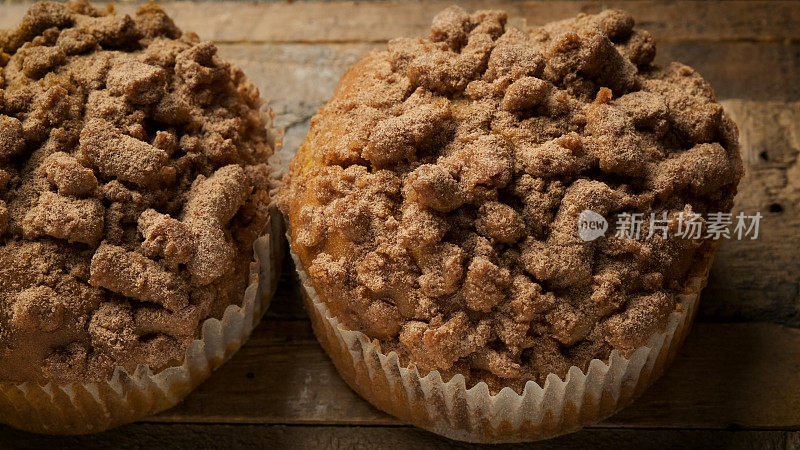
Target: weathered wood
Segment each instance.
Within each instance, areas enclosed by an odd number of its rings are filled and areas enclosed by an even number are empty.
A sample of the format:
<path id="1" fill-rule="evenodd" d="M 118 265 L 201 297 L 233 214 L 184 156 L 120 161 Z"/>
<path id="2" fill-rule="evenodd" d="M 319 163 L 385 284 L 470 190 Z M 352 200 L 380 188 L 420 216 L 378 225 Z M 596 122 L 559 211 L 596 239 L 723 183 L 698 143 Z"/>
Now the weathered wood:
<path id="1" fill-rule="evenodd" d="M 800 372 L 796 369 L 800 356 L 800 330 L 771 324 L 732 324 L 698 323 L 673 366 L 644 396 L 629 407 L 600 425 L 605 427 L 696 428 L 722 429 L 733 426 L 752 428 L 800 427 Z M 176 408 L 147 420 L 157 422 L 207 422 L 285 424 L 365 425 L 397 425 L 398 421 L 372 407 L 347 388 L 314 338 L 308 321 L 264 321 L 254 333 L 249 343 L 215 374 Z"/>
<path id="2" fill-rule="evenodd" d="M 446 0 L 407 2 L 397 0 L 386 2 L 327 2 L 323 1 L 254 3 L 236 2 L 211 2 L 199 4 L 188 2 L 160 2 L 184 29 L 200 31 L 206 39 L 233 42 L 345 42 L 384 41 L 401 36 L 412 36 L 426 33 L 433 15 L 454 3 Z M 773 1 L 687 1 L 671 2 L 649 1 L 504 1 L 488 3 L 484 1 L 471 0 L 458 3 L 468 10 L 494 8 L 506 10 L 512 18 L 512 24 L 534 26 L 584 13 L 596 13 L 608 8 L 620 8 L 630 11 L 642 27 L 649 30 L 658 40 L 687 41 L 726 41 L 735 40 L 758 41 L 781 41 L 787 39 L 800 39 L 800 8 L 795 2 Z M 26 10 L 26 4 L 12 4 L 4 7 L 5 14 L 0 17 L 0 28 L 14 25 Z M 123 13 L 134 13 L 139 2 L 123 2 L 116 8 Z"/>
<path id="3" fill-rule="evenodd" d="M 256 330 L 246 345 L 223 367 L 176 408 L 151 419 L 155 421 L 182 422 L 267 423 L 274 424 L 334 424 L 397 425 L 398 421 L 374 408 L 347 387 L 314 337 L 308 321 L 264 321 Z"/>
<path id="4" fill-rule="evenodd" d="M 55 448 L 74 449 L 109 448 L 121 449 L 136 448 L 169 448 L 174 450 L 208 448 L 343 449 L 359 448 L 368 449 L 475 449 L 487 447 L 452 441 L 421 430 L 405 427 L 370 427 L 366 428 L 307 426 L 291 426 L 164 424 L 139 424 L 120 428 L 96 435 L 61 438 L 31 435 L 0 426 L 0 448 Z M 702 430 L 632 430 L 588 429 L 540 443 L 498 445 L 490 448 L 500 450 L 527 449 L 567 449 L 582 448 L 615 449 L 727 448 L 734 449 L 794 449 L 800 442 L 797 432 L 773 430 L 765 431 Z"/>
<path id="5" fill-rule="evenodd" d="M 657 41 L 657 53 L 656 61 L 662 64 L 677 61 L 689 65 L 699 72 L 713 87 L 719 99 L 743 99 L 757 101 L 800 101 L 800 43 L 767 43 L 745 42 L 703 43 L 674 43 Z"/>
<path id="6" fill-rule="evenodd" d="M 734 214 L 742 211 L 749 215 L 759 211 L 763 216 L 758 240 L 729 240 L 720 246 L 708 285 L 701 299 L 700 320 L 764 320 L 800 326 L 800 263 L 800 158 L 800 103 L 750 102 L 730 99 L 722 103 L 740 128 L 740 142 L 747 172 L 740 185 Z"/>

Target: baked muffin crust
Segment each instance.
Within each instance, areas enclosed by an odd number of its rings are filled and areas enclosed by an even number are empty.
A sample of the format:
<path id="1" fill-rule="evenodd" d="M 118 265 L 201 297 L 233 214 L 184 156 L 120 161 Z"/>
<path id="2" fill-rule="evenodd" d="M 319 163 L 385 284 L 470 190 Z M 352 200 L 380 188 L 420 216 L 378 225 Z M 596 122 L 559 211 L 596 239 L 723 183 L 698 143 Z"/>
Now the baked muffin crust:
<path id="1" fill-rule="evenodd" d="M 742 171 L 735 126 L 722 110 L 708 84 L 693 69 L 675 62 L 663 68 L 653 63 L 656 47 L 647 31 L 638 30 L 629 14 L 612 10 L 558 22 L 527 31 L 506 26 L 506 15 L 496 10 L 470 14 L 455 6 L 436 16 L 427 39 L 393 39 L 386 50 L 371 52 L 345 74 L 331 101 L 320 110 L 285 179 L 279 202 L 291 225 L 292 244 L 320 297 L 347 328 L 361 331 L 379 342 L 384 354 L 393 350 L 423 373 L 438 369 L 446 380 L 458 372 L 466 376 L 468 387 L 485 380 L 494 393 L 507 386 L 520 392 L 527 380 L 542 382 L 550 372 L 563 377 L 573 364 L 585 370 L 592 358 L 606 359 L 614 348 L 627 355 L 664 326 L 687 279 L 709 250 L 709 242 L 656 235 L 642 240 L 615 238 L 613 230 L 603 238 L 585 243 L 577 233 L 578 215 L 588 209 L 610 219 L 619 212 L 666 215 L 676 227 L 679 213 L 729 212 Z"/>
<path id="2" fill-rule="evenodd" d="M 157 371 L 182 362 L 189 342 L 198 337 L 203 320 L 220 316 L 228 305 L 240 303 L 249 280 L 252 245 L 266 225 L 269 200 L 269 169 L 265 162 L 274 149 L 261 112 L 258 92 L 240 70 L 217 58 L 215 46 L 177 28 L 166 14 L 152 3 L 139 9 L 135 17 L 96 10 L 83 0 L 66 3 L 39 3 L 32 6 L 16 29 L 0 32 L 0 256 L 0 381 L 100 381 L 108 379 L 118 365 L 132 371 L 142 363 Z"/>

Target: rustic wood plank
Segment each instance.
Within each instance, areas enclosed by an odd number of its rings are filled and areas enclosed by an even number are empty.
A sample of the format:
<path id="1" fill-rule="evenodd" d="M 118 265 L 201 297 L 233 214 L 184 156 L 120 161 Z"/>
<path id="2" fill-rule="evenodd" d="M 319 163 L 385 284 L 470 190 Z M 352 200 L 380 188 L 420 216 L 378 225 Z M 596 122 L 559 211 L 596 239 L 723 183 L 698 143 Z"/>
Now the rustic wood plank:
<path id="1" fill-rule="evenodd" d="M 762 320 L 800 326 L 800 237 L 800 127 L 800 103 L 781 103 L 729 100 L 722 103 L 740 129 L 740 140 L 747 173 L 740 185 L 734 212 L 743 211 L 750 215 L 759 210 L 763 216 L 759 238 L 755 240 L 729 240 L 720 246 L 709 284 L 702 297 L 699 319 L 712 320 Z"/>
<path id="2" fill-rule="evenodd" d="M 223 425 L 168 424 L 137 424 L 90 436 L 61 437 L 35 436 L 0 426 L 0 448 L 55 448 L 74 449 L 109 448 L 121 449 L 158 448 L 184 449 L 215 448 L 337 449 L 344 448 L 419 449 L 478 449 L 487 447 L 453 441 L 421 430 L 407 427 L 355 427 Z M 717 430 L 636 430 L 588 429 L 576 433 L 533 444 L 512 444 L 491 446 L 499 450 L 534 449 L 572 449 L 577 448 L 620 449 L 724 448 L 737 449 L 773 449 L 794 448 L 800 442 L 797 432 L 774 430 L 752 431 Z"/>
<path id="3" fill-rule="evenodd" d="M 800 428 L 800 370 L 800 330 L 767 323 L 742 324 L 698 323 L 671 369 L 640 400 L 600 425 L 606 427 L 690 428 L 722 429 L 733 426 L 749 428 Z M 308 321 L 265 321 L 257 329 L 246 346 L 178 407 L 147 420 L 153 422 L 205 422 L 283 424 L 365 425 L 398 425 L 398 421 L 372 407 L 347 388 L 314 338 Z"/>
<path id="4" fill-rule="evenodd" d="M 154 421 L 292 424 L 331 424 L 398 425 L 398 421 L 374 408 L 349 389 L 341 379 L 330 361 L 315 339 L 308 321 L 264 321 L 254 332 L 249 341 L 234 357 L 176 408 L 150 420 Z"/>
<path id="5" fill-rule="evenodd" d="M 507 10 L 515 26 L 533 26 L 574 16 L 579 13 L 596 13 L 608 8 L 620 8 L 630 11 L 640 24 L 660 40 L 775 40 L 800 38 L 800 30 L 796 25 L 800 19 L 800 7 L 790 2 L 751 2 L 697 1 L 685 2 L 631 1 L 592 1 L 588 2 L 552 1 L 495 2 L 489 5 L 485 1 L 472 1 L 458 2 L 466 10 L 476 10 L 488 7 Z M 385 41 L 400 36 L 412 36 L 427 33 L 431 18 L 441 10 L 454 3 L 446 0 L 414 2 L 300 2 L 289 4 L 254 5 L 242 8 L 233 14 L 223 3 L 210 6 L 208 12 L 220 12 L 222 19 L 214 30 L 214 39 L 236 41 L 243 40 L 285 42 L 316 42 Z M 190 27 L 193 22 L 203 23 L 205 12 L 179 4 L 167 4 L 167 8 Z"/>
<path id="6" fill-rule="evenodd" d="M 744 99 L 758 101 L 800 101 L 800 43 L 766 43 L 744 42 L 706 43 L 674 43 L 657 41 L 657 63 L 666 64 L 675 60 L 695 68 L 712 85 L 719 99 Z"/>
<path id="7" fill-rule="evenodd" d="M 189 2 L 161 2 L 165 8 L 184 29 L 200 31 L 208 39 L 233 42 L 247 41 L 266 42 L 339 42 L 385 41 L 400 36 L 412 36 L 426 33 L 433 15 L 454 3 L 447 0 L 409 2 L 399 1 L 380 2 L 326 1 L 253 3 L 237 2 L 210 2 L 199 5 Z M 458 3 L 470 11 L 489 7 L 506 10 L 512 18 L 512 24 L 534 26 L 584 13 L 595 13 L 608 8 L 620 8 L 630 11 L 642 27 L 649 30 L 658 40 L 687 41 L 716 41 L 739 40 L 774 41 L 800 38 L 800 8 L 796 3 L 783 1 L 684 1 L 672 2 L 650 1 L 500 1 L 489 4 L 483 1 L 471 0 Z M 24 12 L 27 4 L 4 5 L 6 13 L 0 17 L 0 27 L 12 26 Z M 133 13 L 140 2 L 123 2 L 116 7 L 121 13 Z"/>

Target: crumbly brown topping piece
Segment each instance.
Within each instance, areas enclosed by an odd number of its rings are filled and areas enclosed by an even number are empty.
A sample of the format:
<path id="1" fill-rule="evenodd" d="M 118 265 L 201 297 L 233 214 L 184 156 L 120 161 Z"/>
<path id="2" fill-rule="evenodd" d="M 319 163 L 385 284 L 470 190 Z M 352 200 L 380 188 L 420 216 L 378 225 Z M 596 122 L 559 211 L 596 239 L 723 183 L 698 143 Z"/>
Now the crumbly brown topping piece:
<path id="1" fill-rule="evenodd" d="M 0 380 L 31 381 L 105 380 L 119 364 L 130 371 L 145 363 L 156 371 L 182 362 L 188 344 L 198 336 L 203 319 L 221 316 L 226 306 L 240 302 L 248 281 L 253 242 L 265 227 L 269 197 L 269 170 L 265 162 L 274 149 L 261 113 L 258 92 L 240 70 L 217 58 L 215 46 L 191 33 L 182 33 L 162 10 L 152 4 L 140 8 L 135 17 L 96 10 L 83 0 L 74 0 L 66 4 L 40 3 L 31 7 L 16 30 L 0 31 Z"/>
<path id="2" fill-rule="evenodd" d="M 393 39 L 386 50 L 369 53 L 344 76 L 332 100 L 312 120 L 311 131 L 290 169 L 280 201 L 292 224 L 293 245 L 321 296 L 342 323 L 379 341 L 383 351 L 395 351 L 422 371 L 439 370 L 447 377 L 461 372 L 471 385 L 485 380 L 494 392 L 506 386 L 521 390 L 527 380 L 543 381 L 550 372 L 563 377 L 572 364 L 585 369 L 592 358 L 606 359 L 614 348 L 627 355 L 664 326 L 687 279 L 708 250 L 703 241 L 655 237 L 643 240 L 621 239 L 612 235 L 586 243 L 578 236 L 577 221 L 582 210 L 592 210 L 612 222 L 618 212 L 666 215 L 674 220 L 681 211 L 703 213 L 729 210 L 742 172 L 736 128 L 716 102 L 712 89 L 693 69 L 675 62 L 663 68 L 653 63 L 656 48 L 649 33 L 635 28 L 633 18 L 623 11 L 609 10 L 597 15 L 585 15 L 526 31 L 506 26 L 506 14 L 496 11 L 466 12 L 455 6 L 437 15 L 427 39 Z"/>

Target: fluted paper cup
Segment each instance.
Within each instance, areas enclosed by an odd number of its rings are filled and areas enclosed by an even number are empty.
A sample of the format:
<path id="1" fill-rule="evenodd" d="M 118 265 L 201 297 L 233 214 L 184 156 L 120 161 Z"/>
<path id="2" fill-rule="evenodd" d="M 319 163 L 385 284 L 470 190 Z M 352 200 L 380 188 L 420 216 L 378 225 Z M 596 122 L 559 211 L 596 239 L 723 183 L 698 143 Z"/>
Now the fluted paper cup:
<path id="1" fill-rule="evenodd" d="M 404 367 L 394 351 L 384 355 L 366 334 L 346 329 L 323 302 L 312 285 L 298 256 L 290 248 L 301 282 L 306 306 L 317 338 L 332 360 L 341 376 L 351 388 L 375 406 L 405 422 L 455 440 L 485 443 L 503 443 L 541 440 L 572 432 L 608 417 L 629 404 L 660 376 L 675 356 L 689 331 L 695 314 L 701 289 L 705 286 L 715 247 L 712 243 L 686 284 L 685 292 L 678 299 L 681 307 L 670 315 L 664 331 L 651 336 L 647 344 L 625 358 L 615 349 L 607 361 L 591 360 L 586 373 L 574 365 L 563 380 L 551 373 L 542 386 L 533 381 L 528 381 L 521 395 L 507 387 L 493 396 L 484 381 L 466 389 L 465 378 L 460 374 L 444 381 L 437 370 L 422 376 L 414 366 Z"/>
<path id="2" fill-rule="evenodd" d="M 211 318 L 202 322 L 200 337 L 192 342 L 187 349 L 181 366 L 170 367 L 155 373 L 147 365 L 140 365 L 133 373 L 129 373 L 122 367 L 117 367 L 110 380 L 100 382 L 42 383 L 30 382 L 0 382 L 0 422 L 30 432 L 52 434 L 81 434 L 98 432 L 144 418 L 175 406 L 234 354 L 245 342 L 267 309 L 278 282 L 283 254 L 283 221 L 274 203 L 269 206 L 269 217 L 264 232 L 253 244 L 254 260 L 250 265 L 249 284 L 240 303 L 228 306 L 221 319 Z M 268 130 L 269 142 L 277 152 L 281 150 L 281 133 L 272 128 L 273 113 L 265 102 L 262 106 L 262 119 Z M 279 174 L 273 170 L 273 188 Z"/>

